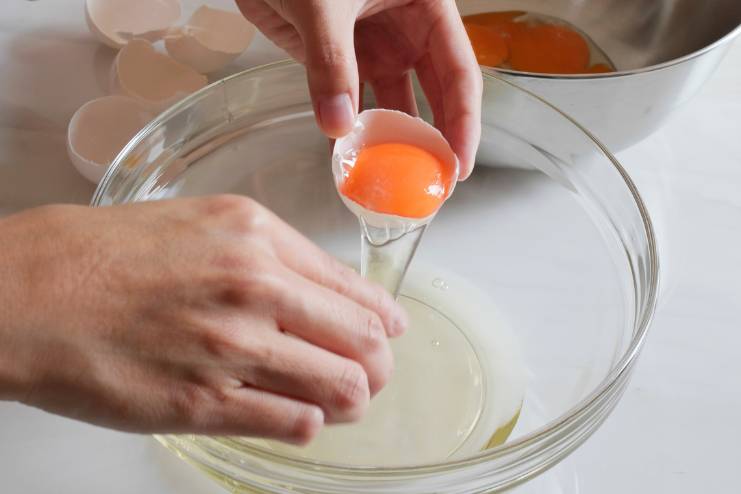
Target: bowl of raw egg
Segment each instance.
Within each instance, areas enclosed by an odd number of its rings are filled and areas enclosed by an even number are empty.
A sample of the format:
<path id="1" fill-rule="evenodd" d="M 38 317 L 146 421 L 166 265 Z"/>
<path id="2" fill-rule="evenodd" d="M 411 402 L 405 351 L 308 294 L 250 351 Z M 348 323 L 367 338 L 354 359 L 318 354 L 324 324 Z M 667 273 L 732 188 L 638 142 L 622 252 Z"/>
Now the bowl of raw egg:
<path id="1" fill-rule="evenodd" d="M 713 72 L 741 30 L 741 2 L 734 0 L 458 0 L 457 4 L 480 64 L 485 71 L 493 71 L 544 98 L 588 128 L 613 151 L 619 151 L 643 139 L 659 128 L 671 114 L 693 97 Z"/>
<path id="2" fill-rule="evenodd" d="M 246 71 L 208 86 L 171 107 L 137 134 L 116 158 L 96 191 L 93 206 L 223 193 L 247 195 L 262 203 L 318 245 L 392 291 L 406 309 L 412 324 L 406 334 L 392 341 L 396 371 L 387 386 L 374 398 L 365 416 L 355 424 L 327 425 L 307 446 L 297 446 L 258 438 L 169 435 L 156 438 L 176 454 L 233 492 L 360 493 L 498 492 L 533 479 L 573 451 L 596 430 L 619 401 L 641 349 L 657 299 L 658 262 L 652 226 L 640 196 L 622 167 L 588 131 L 540 98 L 501 79 L 484 74 L 483 136 L 472 176 L 457 183 L 458 163 L 443 136 L 429 124 L 431 111 L 418 91 L 421 118 L 372 108 L 362 112 L 353 131 L 329 149 L 327 139 L 317 130 L 303 66 L 285 61 Z"/>

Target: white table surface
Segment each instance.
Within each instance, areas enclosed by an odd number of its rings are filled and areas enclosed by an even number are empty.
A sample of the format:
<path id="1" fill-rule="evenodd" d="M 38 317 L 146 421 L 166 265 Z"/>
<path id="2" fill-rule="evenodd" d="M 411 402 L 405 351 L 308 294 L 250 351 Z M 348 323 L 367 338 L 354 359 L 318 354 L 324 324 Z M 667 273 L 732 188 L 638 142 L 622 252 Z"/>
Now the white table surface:
<path id="1" fill-rule="evenodd" d="M 602 428 L 578 451 L 526 491 L 576 493 L 740 493 L 741 438 L 741 47 L 739 43 L 701 93 L 660 132 L 618 156 L 637 182 L 657 225 L 664 271 L 662 300 L 648 340 L 624 399 Z M 108 68 L 114 53 L 95 42 L 85 27 L 81 0 L 5 1 L 0 14 L 0 215 L 51 202 L 88 203 L 94 187 L 78 175 L 68 160 L 65 148 L 66 124 L 81 104 L 106 93 Z M 0 494 L 62 493 L 213 494 L 223 491 L 146 437 L 117 433 L 64 419 L 16 404 L 0 403 Z M 280 52 L 260 38 L 235 66 L 255 65 L 281 57 Z M 208 3 L 229 6 L 231 0 L 219 0 Z"/>

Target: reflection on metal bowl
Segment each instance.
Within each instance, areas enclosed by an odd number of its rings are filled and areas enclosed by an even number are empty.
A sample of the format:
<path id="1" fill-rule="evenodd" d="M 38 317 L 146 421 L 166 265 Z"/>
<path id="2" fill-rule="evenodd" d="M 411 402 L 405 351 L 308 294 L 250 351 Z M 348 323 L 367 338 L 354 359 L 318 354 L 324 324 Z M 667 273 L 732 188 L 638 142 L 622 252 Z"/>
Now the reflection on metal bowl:
<path id="1" fill-rule="evenodd" d="M 648 136 L 662 125 L 671 114 L 694 96 L 713 72 L 741 30 L 741 1 L 735 0 L 458 0 L 461 15 L 492 11 L 518 10 L 544 14 L 568 21 L 589 35 L 617 66 L 618 72 L 603 74 L 575 75 L 543 75 L 500 69 L 484 68 L 485 71 L 493 71 L 542 97 L 575 119 L 599 138 L 613 151 L 624 149 Z"/>

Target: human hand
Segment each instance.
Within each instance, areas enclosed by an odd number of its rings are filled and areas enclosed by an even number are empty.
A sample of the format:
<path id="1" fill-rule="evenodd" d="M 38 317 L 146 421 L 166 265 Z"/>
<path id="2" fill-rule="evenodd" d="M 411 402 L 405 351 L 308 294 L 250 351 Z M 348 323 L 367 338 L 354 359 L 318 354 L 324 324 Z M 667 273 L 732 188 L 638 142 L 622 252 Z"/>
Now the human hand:
<path id="1" fill-rule="evenodd" d="M 242 12 L 269 38 L 306 66 L 315 113 L 320 126 L 329 137 L 342 137 L 351 129 L 359 99 L 359 82 L 364 81 L 371 85 L 379 107 L 401 110 L 413 115 L 417 114 L 410 73 L 414 69 L 433 111 L 435 124 L 447 138 L 461 163 L 460 179 L 466 178 L 471 172 L 480 137 L 480 122 L 482 79 L 472 48 L 453 0 L 236 0 Z"/>
<path id="2" fill-rule="evenodd" d="M 207 198 L 183 199 L 95 209 L 73 206 L 51 206 L 0 219 L 0 399 L 13 399 L 62 415 L 118 429 L 147 433 L 181 432 L 263 436 L 304 444 L 326 423 L 357 420 L 365 411 L 370 397 L 386 383 L 392 371 L 392 357 L 387 337 L 401 334 L 406 323 L 403 311 L 384 290 L 368 282 L 318 248 L 263 207 L 244 197 L 220 196 Z"/>

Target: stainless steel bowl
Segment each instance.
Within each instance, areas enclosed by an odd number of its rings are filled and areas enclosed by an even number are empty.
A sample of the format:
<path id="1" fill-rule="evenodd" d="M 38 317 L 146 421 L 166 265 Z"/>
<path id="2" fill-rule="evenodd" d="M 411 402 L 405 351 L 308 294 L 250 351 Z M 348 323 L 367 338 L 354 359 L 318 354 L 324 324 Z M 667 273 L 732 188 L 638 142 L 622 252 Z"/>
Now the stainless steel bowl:
<path id="1" fill-rule="evenodd" d="M 497 10 L 522 10 L 554 16 L 572 23 L 590 36 L 606 53 L 619 69 L 616 73 L 592 75 L 546 75 L 491 68 L 515 83 L 539 95 L 572 117 L 596 135 L 613 151 L 618 151 L 638 142 L 658 129 L 672 113 L 695 95 L 718 65 L 741 30 L 741 0 L 458 0 L 461 15 Z"/>

